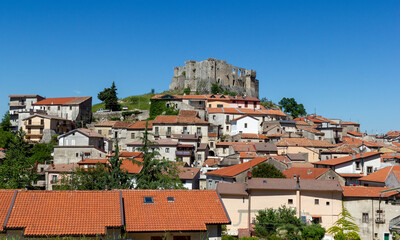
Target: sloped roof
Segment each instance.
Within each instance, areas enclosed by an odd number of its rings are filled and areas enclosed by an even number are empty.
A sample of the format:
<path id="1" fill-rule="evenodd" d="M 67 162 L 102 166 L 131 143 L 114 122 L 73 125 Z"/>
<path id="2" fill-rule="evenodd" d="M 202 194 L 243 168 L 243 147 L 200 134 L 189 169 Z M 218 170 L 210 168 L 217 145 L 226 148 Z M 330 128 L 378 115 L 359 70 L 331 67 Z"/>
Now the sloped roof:
<path id="1" fill-rule="evenodd" d="M 127 190 L 122 193 L 124 200 L 126 232 L 158 232 L 181 231 L 203 231 L 207 230 L 206 224 L 229 224 L 230 220 L 224 208 L 223 204 L 215 190 Z M 148 204 L 144 203 L 144 197 L 152 197 L 154 203 Z M 168 197 L 174 198 L 174 201 L 168 201 Z"/>
<path id="2" fill-rule="evenodd" d="M 319 131 L 316 129 L 311 127 L 297 126 L 297 128 L 305 131 L 313 133 L 317 135 L 325 135 L 323 132 Z"/>
<path id="3" fill-rule="evenodd" d="M 140 172 L 143 167 L 144 166 L 137 164 L 139 163 L 135 163 L 130 159 L 124 159 L 122 160 L 121 169 L 126 170 L 128 173 L 132 174 L 136 174 L 140 173 Z M 135 158 L 136 161 L 143 162 L 143 159 L 141 158 Z"/>
<path id="4" fill-rule="evenodd" d="M 269 109 L 270 110 L 261 109 L 257 109 L 239 108 L 207 108 L 208 113 L 224 113 L 231 114 L 250 115 L 274 115 L 281 116 L 283 117 L 287 115 L 283 113 L 283 112 L 279 110 L 275 110 Z"/>
<path id="5" fill-rule="evenodd" d="M 270 152 L 276 152 L 278 151 L 276 145 L 272 143 L 254 143 L 255 148 L 257 152 L 269 151 Z"/>
<path id="6" fill-rule="evenodd" d="M 53 164 L 48 167 L 45 171 L 50 172 L 70 172 L 76 170 L 74 169 L 78 167 L 78 164 L 73 163 L 71 164 Z"/>
<path id="7" fill-rule="evenodd" d="M 217 184 L 217 192 L 221 195 L 235 195 L 242 196 L 246 196 L 249 194 L 246 192 L 246 188 L 244 184 L 240 183 L 232 183 L 222 182 Z"/>
<path id="8" fill-rule="evenodd" d="M 341 125 L 353 125 L 360 126 L 360 124 L 358 123 L 353 122 L 349 121 L 341 121 Z"/>
<path id="9" fill-rule="evenodd" d="M 347 137 L 342 137 L 342 142 L 346 143 L 353 146 L 358 147 L 364 144 L 364 145 L 368 147 L 377 148 L 381 147 L 381 146 L 375 143 L 359 139 L 353 138 L 346 136 Z"/>
<path id="10" fill-rule="evenodd" d="M 232 145 L 235 152 L 256 152 L 255 145 L 251 143 L 247 144 L 236 144 Z"/>
<path id="11" fill-rule="evenodd" d="M 141 130 L 146 128 L 146 121 L 136 121 L 136 122 L 129 126 L 127 129 L 137 130 Z M 153 123 L 153 121 L 147 121 L 148 123 L 148 129 L 152 129 Z"/>
<path id="12" fill-rule="evenodd" d="M 116 121 L 112 128 L 117 129 L 125 129 L 134 124 L 133 122 L 129 121 Z"/>
<path id="13" fill-rule="evenodd" d="M 179 112 L 179 116 L 188 117 L 197 117 L 198 113 L 198 111 L 192 110 L 180 110 Z"/>
<path id="14" fill-rule="evenodd" d="M 104 138 L 104 136 L 95 131 L 91 129 L 80 128 L 75 130 L 78 131 L 82 133 L 87 136 L 92 137 Z M 74 131 L 73 129 L 72 131 Z"/>
<path id="15" fill-rule="evenodd" d="M 57 116 L 53 116 L 44 114 L 40 114 L 36 113 L 32 115 L 31 115 L 28 117 L 24 119 L 22 120 L 24 120 L 36 117 L 44 118 L 49 119 L 53 119 L 66 121 L 70 122 L 72 120 L 65 119 Z"/>
<path id="16" fill-rule="evenodd" d="M 390 131 L 386 133 L 385 136 L 390 137 L 395 137 L 400 136 L 400 131 Z"/>
<path id="17" fill-rule="evenodd" d="M 180 172 L 179 173 L 179 179 L 190 180 L 194 179 L 199 173 L 200 172 L 200 168 L 186 167 L 180 166 L 178 167 Z"/>
<path id="18" fill-rule="evenodd" d="M 281 172 L 288 178 L 292 178 L 295 176 L 294 175 L 302 177 L 300 178 L 302 179 L 316 179 L 322 175 L 323 174 L 329 171 L 329 168 L 301 168 L 293 167 Z"/>
<path id="19" fill-rule="evenodd" d="M 379 155 L 382 153 L 376 152 L 368 152 L 364 153 L 360 153 L 355 155 L 353 160 L 353 156 L 348 156 L 337 158 L 330 159 L 317 162 L 315 162 L 312 164 L 319 165 L 327 165 L 332 166 L 341 164 L 355 160 L 360 159 L 364 159 L 373 156 Z"/>
<path id="20" fill-rule="evenodd" d="M 288 178 L 284 179 L 280 178 L 252 178 L 247 181 L 247 188 L 250 189 L 278 190 L 297 190 L 297 180 L 292 178 Z M 300 190 L 319 191 L 337 191 L 342 192 L 343 190 L 338 180 L 327 180 L 305 179 L 299 179 Z"/>
<path id="21" fill-rule="evenodd" d="M 93 126 L 97 127 L 111 127 L 118 121 L 104 121 L 106 122 L 97 123 Z"/>
<path id="22" fill-rule="evenodd" d="M 242 133 L 241 136 L 242 139 L 268 139 L 268 137 L 262 134 L 248 133 Z"/>
<path id="23" fill-rule="evenodd" d="M 255 152 L 240 152 L 239 154 L 240 158 L 249 158 L 253 159 L 253 158 L 257 157 L 257 153 Z"/>
<path id="24" fill-rule="evenodd" d="M 346 197 L 363 197 L 368 198 L 373 197 L 378 198 L 380 195 L 383 197 L 387 197 L 395 195 L 399 194 L 398 193 L 397 191 L 389 192 L 381 194 L 381 191 L 387 190 L 391 188 L 381 187 L 375 187 L 355 186 L 343 186 L 344 191 L 343 192 L 343 196 Z"/>
<path id="25" fill-rule="evenodd" d="M 331 147 L 335 147 L 336 146 L 332 144 L 327 141 L 323 140 L 313 140 L 305 138 L 282 138 L 277 144 L 278 147 L 294 146 L 307 147 L 323 147 L 327 148 Z"/>
<path id="26" fill-rule="evenodd" d="M 218 165 L 221 160 L 222 159 L 213 158 L 209 158 L 205 160 L 203 164 L 203 167 L 207 167 L 205 166 L 212 167 Z"/>
<path id="27" fill-rule="evenodd" d="M 155 143 L 154 146 L 176 146 L 178 145 L 178 141 L 177 140 L 167 139 L 157 139 L 159 140 L 154 140 Z M 144 143 L 140 140 L 136 140 L 138 141 L 134 141 L 126 144 L 129 146 L 142 146 L 143 144 Z"/>
<path id="28" fill-rule="evenodd" d="M 248 170 L 252 167 L 254 167 L 260 163 L 261 163 L 267 160 L 267 158 L 263 157 L 257 157 L 247 162 L 227 167 L 206 173 L 208 175 L 219 176 L 233 178 L 237 175 Z"/>
<path id="29" fill-rule="evenodd" d="M 10 217 L 5 228 L 24 228 L 24 235 L 29 236 L 52 236 L 75 235 L 104 235 L 106 231 L 106 227 L 122 227 L 121 216 L 121 208 L 119 195 L 119 191 L 18 191 Z"/>
<path id="30" fill-rule="evenodd" d="M 352 154 L 353 153 L 357 153 L 357 151 L 353 149 L 350 145 L 345 143 L 342 143 L 338 145 L 340 146 L 334 147 L 336 148 L 328 149 L 321 152 L 324 153 L 348 153 Z"/>
<path id="31" fill-rule="evenodd" d="M 7 190 L 1 189 L 0 192 L 0 233 L 4 231 L 3 228 L 3 226 L 6 220 L 7 215 L 11 205 L 12 201 L 14 195 L 16 190 Z"/>
<path id="32" fill-rule="evenodd" d="M 352 131 L 347 131 L 347 134 L 354 135 L 352 136 L 362 137 L 363 135 L 364 134 Z"/>
<path id="33" fill-rule="evenodd" d="M 39 105 L 78 105 L 82 103 L 87 100 L 91 99 L 93 97 L 67 97 L 63 98 L 48 98 L 37 102 L 32 105 L 34 105 L 38 106 Z"/>
<path id="34" fill-rule="evenodd" d="M 358 180 L 363 181 L 375 182 L 384 183 L 389 176 L 393 171 L 400 171 L 400 166 L 390 166 L 388 167 L 382 168 L 375 172 L 363 177 Z"/>

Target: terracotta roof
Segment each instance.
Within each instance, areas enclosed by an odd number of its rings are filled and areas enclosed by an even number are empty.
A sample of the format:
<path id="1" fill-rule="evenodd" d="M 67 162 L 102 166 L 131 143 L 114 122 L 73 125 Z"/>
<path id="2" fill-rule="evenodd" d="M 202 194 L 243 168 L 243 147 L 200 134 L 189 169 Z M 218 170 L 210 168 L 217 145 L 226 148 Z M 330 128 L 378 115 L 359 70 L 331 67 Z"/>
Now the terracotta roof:
<path id="1" fill-rule="evenodd" d="M 217 135 L 217 133 L 208 133 L 208 137 L 216 137 Z"/>
<path id="2" fill-rule="evenodd" d="M 324 140 L 314 140 L 303 138 L 282 138 L 280 142 L 277 143 L 277 146 L 280 147 L 291 146 L 310 147 L 318 147 L 316 148 L 323 147 L 327 148 L 331 147 L 335 147 L 336 146 Z"/>
<path id="3" fill-rule="evenodd" d="M 255 148 L 257 152 L 266 152 L 264 151 L 271 152 L 276 152 L 278 151 L 276 146 L 274 145 L 276 144 L 270 143 L 254 143 Z"/>
<path id="4" fill-rule="evenodd" d="M 257 157 L 257 156 L 256 152 L 240 152 L 240 158 L 249 158 L 253 159 L 253 158 Z"/>
<path id="5" fill-rule="evenodd" d="M 254 143 L 250 143 L 246 144 L 236 144 L 232 145 L 233 148 L 235 152 L 256 152 L 255 146 Z"/>
<path id="6" fill-rule="evenodd" d="M 375 182 L 384 183 L 389 176 L 393 171 L 400 171 L 400 166 L 391 166 L 383 168 L 375 172 L 363 177 L 358 180 L 362 181 Z"/>
<path id="7" fill-rule="evenodd" d="M 0 233 L 4 231 L 3 226 L 5 222 L 6 218 L 12 202 L 12 200 L 16 190 L 5 190 L 1 189 L 0 192 Z"/>
<path id="8" fill-rule="evenodd" d="M 400 131 L 390 131 L 385 134 L 385 135 L 389 137 L 395 137 L 400 136 Z"/>
<path id="9" fill-rule="evenodd" d="M 373 197 L 378 198 L 380 195 L 382 191 L 390 189 L 391 188 L 381 187 L 375 187 L 355 186 L 343 186 L 344 191 L 343 192 L 343 196 L 346 197 L 367 197 L 365 198 Z M 392 196 L 398 194 L 398 191 L 395 191 L 391 192 L 385 193 L 381 195 L 383 197 L 387 197 Z"/>
<path id="10" fill-rule="evenodd" d="M 75 131 L 78 131 L 89 137 L 95 137 L 104 138 L 104 136 L 95 131 L 91 129 L 79 128 L 80 129 L 73 130 L 68 133 L 65 134 L 73 133 L 71 132 Z"/>
<path id="11" fill-rule="evenodd" d="M 256 120 L 258 119 L 249 115 L 242 115 L 242 116 L 232 119 L 231 122 L 239 120 L 243 118 L 248 117 Z"/>
<path id="12" fill-rule="evenodd" d="M 352 154 L 353 153 L 357 153 L 357 151 L 355 150 L 349 145 L 345 143 L 342 143 L 338 146 L 334 148 L 322 151 L 322 153 L 348 153 Z"/>
<path id="13" fill-rule="evenodd" d="M 317 130 L 317 129 L 310 127 L 297 126 L 298 130 L 299 129 L 313 133 L 317 135 L 326 135 L 322 132 Z"/>
<path id="14" fill-rule="evenodd" d="M 349 121 L 343 121 L 342 120 L 341 125 L 355 125 L 360 126 L 360 124 L 358 123 L 353 122 Z"/>
<path id="15" fill-rule="evenodd" d="M 352 173 L 338 173 L 339 175 L 345 178 L 360 178 L 364 176 L 362 173 L 358 174 Z"/>
<path id="16" fill-rule="evenodd" d="M 206 173 L 208 175 L 220 176 L 225 177 L 233 178 L 237 175 L 248 170 L 252 167 L 254 167 L 260 163 L 261 163 L 267 160 L 267 158 L 263 157 L 257 157 L 247 162 L 227 167 Z"/>
<path id="17" fill-rule="evenodd" d="M 362 137 L 363 135 L 364 134 L 352 131 L 347 131 L 347 134 L 354 135 L 352 136 Z"/>
<path id="18" fill-rule="evenodd" d="M 145 129 L 146 127 L 146 121 L 138 121 L 134 123 L 127 128 L 127 129 L 140 130 Z M 153 121 L 148 121 L 148 129 L 152 129 Z"/>
<path id="19" fill-rule="evenodd" d="M 121 227 L 121 211 L 120 200 L 118 191 L 22 191 L 18 192 L 10 217 L 5 228 L 23 228 L 25 236 L 60 236 L 69 235 L 104 235 L 106 231 L 106 227 Z"/>
<path id="20" fill-rule="evenodd" d="M 154 96 L 150 99 L 167 99 L 165 100 L 173 99 L 177 99 L 179 100 L 183 98 L 183 95 L 177 95 L 163 94 L 159 94 Z"/>
<path id="21" fill-rule="evenodd" d="M 73 163 L 71 164 L 53 164 L 48 167 L 45 171 L 50 172 L 70 172 L 76 170 L 74 169 L 78 167 L 78 165 Z"/>
<path id="22" fill-rule="evenodd" d="M 129 121 L 116 121 L 116 122 L 113 126 L 112 128 L 117 129 L 125 129 L 134 124 L 133 122 Z"/>
<path id="23" fill-rule="evenodd" d="M 292 168 L 297 167 L 312 168 L 315 166 L 312 163 L 308 162 L 292 162 L 292 165 L 291 163 Z"/>
<path id="24" fill-rule="evenodd" d="M 126 232 L 159 232 L 182 231 L 207 231 L 206 224 L 229 224 L 230 221 L 223 204 L 215 190 L 131 190 L 127 191 L 123 191 L 125 214 Z M 154 203 L 144 203 L 144 197 L 152 197 Z M 168 201 L 168 197 L 173 198 L 173 201 Z"/>
<path id="25" fill-rule="evenodd" d="M 301 153 L 288 153 L 286 154 L 288 158 L 292 161 L 297 162 L 304 162 L 306 161 L 305 154 Z"/>
<path id="26" fill-rule="evenodd" d="M 190 110 L 180 110 L 179 112 L 179 116 L 188 117 L 197 117 L 198 113 L 198 111 Z"/>
<path id="27" fill-rule="evenodd" d="M 78 105 L 87 100 L 91 99 L 93 97 L 67 97 L 65 98 L 48 98 L 37 102 L 32 105 Z"/>
<path id="28" fill-rule="evenodd" d="M 133 158 L 142 157 L 143 155 L 143 153 L 141 152 L 134 152 L 124 151 L 120 151 L 119 154 L 121 158 Z M 115 155 L 114 153 L 107 155 L 107 157 L 111 157 Z"/>
<path id="29" fill-rule="evenodd" d="M 248 193 L 246 192 L 246 188 L 244 184 L 238 183 L 232 183 L 222 182 L 217 184 L 217 192 L 221 195 L 231 195 L 244 196 L 248 196 Z"/>
<path id="30" fill-rule="evenodd" d="M 180 166 L 178 167 L 180 172 L 179 173 L 179 179 L 187 180 L 191 180 L 195 178 L 199 173 L 200 172 L 200 168 L 186 167 Z"/>
<path id="31" fill-rule="evenodd" d="M 182 99 L 196 99 L 205 100 L 208 98 L 204 95 L 184 95 L 183 94 Z"/>
<path id="32" fill-rule="evenodd" d="M 332 166 L 341 164 L 359 159 L 364 159 L 369 157 L 378 155 L 378 156 L 382 153 L 376 152 L 368 152 L 364 153 L 360 153 L 355 155 L 353 160 L 353 155 L 344 157 L 330 159 L 317 162 L 315 162 L 312 164 L 319 165 L 327 165 Z"/>
<path id="33" fill-rule="evenodd" d="M 205 160 L 203 164 L 203 167 L 207 167 L 205 166 L 211 167 L 219 165 L 217 164 L 222 160 L 220 159 L 209 158 Z"/>
<path id="34" fill-rule="evenodd" d="M 105 121 L 107 122 L 97 123 L 93 126 L 98 127 L 111 127 L 118 121 Z"/>
<path id="35" fill-rule="evenodd" d="M 87 164 L 94 165 L 98 163 L 105 164 L 109 163 L 108 162 L 108 159 L 84 159 L 80 161 L 76 164 L 81 165 L 89 165 Z"/>
<path id="36" fill-rule="evenodd" d="M 282 116 L 286 116 L 286 114 L 279 110 L 267 109 L 269 110 L 262 111 L 264 112 L 268 115 L 273 115 Z"/>
<path id="37" fill-rule="evenodd" d="M 316 179 L 328 171 L 329 171 L 329 168 L 299 168 L 293 167 L 281 172 L 288 178 L 293 178 L 295 174 L 295 176 L 300 176 L 302 180 L 303 179 Z"/>
<path id="38" fill-rule="evenodd" d="M 240 145 L 244 145 L 253 144 L 255 143 L 241 142 L 219 142 L 215 145 L 218 146 L 229 146 Z"/>
<path id="39" fill-rule="evenodd" d="M 359 139 L 353 138 L 346 136 L 347 137 L 342 137 L 342 142 L 346 143 L 350 145 L 358 147 L 362 145 L 363 144 L 368 147 L 378 148 L 381 147 L 381 146 L 375 143 Z"/>
<path id="40" fill-rule="evenodd" d="M 131 159 L 124 159 L 122 160 L 121 169 L 125 170 L 129 173 L 132 174 L 136 174 L 140 173 L 141 170 L 143 166 L 133 162 Z M 143 162 L 143 159 L 141 158 L 135 158 L 136 161 Z"/>
<path id="41" fill-rule="evenodd" d="M 392 144 L 398 147 L 400 147 L 400 143 L 398 143 L 392 142 Z"/>
<path id="42" fill-rule="evenodd" d="M 155 118 L 153 122 L 153 125 L 160 124 L 176 124 L 181 125 L 179 124 L 190 125 L 209 125 L 209 123 L 199 118 L 195 117 L 189 117 L 173 115 L 160 115 Z"/>
<path id="43" fill-rule="evenodd" d="M 297 180 L 292 178 L 288 178 L 284 179 L 280 178 L 252 178 L 247 181 L 247 188 L 250 189 L 278 190 L 297 190 Z M 305 179 L 299 179 L 300 190 L 319 191 L 337 191 L 342 192 L 343 190 L 338 180 L 327 180 Z"/>
<path id="44" fill-rule="evenodd" d="M 312 126 L 310 124 L 304 121 L 300 120 L 298 120 L 297 122 L 296 120 L 296 125 L 303 126 Z"/>
<path id="45" fill-rule="evenodd" d="M 289 163 L 290 162 L 292 161 L 286 156 L 282 155 L 270 155 L 269 158 L 271 158 L 281 162 L 285 164 Z M 295 163 L 292 163 L 292 167 L 293 165 Z M 311 167 L 313 167 L 312 164 Z"/>
<path id="46" fill-rule="evenodd" d="M 241 136 L 242 139 L 268 139 L 268 137 L 262 134 L 248 133 L 242 133 Z"/>

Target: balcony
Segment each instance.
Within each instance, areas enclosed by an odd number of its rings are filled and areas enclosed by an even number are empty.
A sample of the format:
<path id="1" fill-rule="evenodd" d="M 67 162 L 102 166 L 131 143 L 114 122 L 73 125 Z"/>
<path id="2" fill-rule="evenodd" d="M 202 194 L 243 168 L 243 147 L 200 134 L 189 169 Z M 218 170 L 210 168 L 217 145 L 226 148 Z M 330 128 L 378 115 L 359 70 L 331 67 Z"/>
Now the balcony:
<path id="1" fill-rule="evenodd" d="M 376 224 L 384 224 L 385 222 L 385 218 L 381 217 L 377 217 L 375 220 Z"/>
<path id="2" fill-rule="evenodd" d="M 27 105 L 25 103 L 19 102 L 10 102 L 9 105 L 11 107 L 24 107 Z"/>
<path id="3" fill-rule="evenodd" d="M 159 137 L 159 132 L 155 132 L 154 135 L 155 137 Z"/>
<path id="4" fill-rule="evenodd" d="M 189 150 L 184 151 L 186 150 L 182 150 L 180 151 L 176 151 L 176 156 L 191 156 L 192 155 L 192 151 L 187 151 Z"/>
<path id="5" fill-rule="evenodd" d="M 41 123 L 29 123 L 25 122 L 24 124 L 26 127 L 35 128 L 44 128 L 44 122 L 43 124 Z"/>

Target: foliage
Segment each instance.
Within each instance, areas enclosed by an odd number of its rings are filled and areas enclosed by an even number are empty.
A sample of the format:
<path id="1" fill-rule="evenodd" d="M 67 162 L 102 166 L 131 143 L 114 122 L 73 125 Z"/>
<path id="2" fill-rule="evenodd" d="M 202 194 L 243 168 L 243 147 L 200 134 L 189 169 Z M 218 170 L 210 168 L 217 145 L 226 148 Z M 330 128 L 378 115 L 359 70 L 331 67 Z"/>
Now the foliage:
<path id="1" fill-rule="evenodd" d="M 32 151 L 31 149 L 32 154 L 30 158 L 33 161 L 31 162 L 44 163 L 49 163 L 52 158 L 52 153 L 56 144 L 56 143 L 54 140 L 49 143 L 39 143 L 33 146 Z"/>
<path id="2" fill-rule="evenodd" d="M 326 230 L 318 224 L 311 224 L 313 225 L 304 226 L 302 230 L 302 234 L 303 238 L 307 239 L 318 240 L 323 238 L 325 234 Z"/>
<path id="3" fill-rule="evenodd" d="M 117 111 L 121 110 L 121 106 L 118 102 L 117 93 L 117 89 L 115 85 L 115 82 L 113 82 L 111 87 L 110 88 L 106 88 L 98 94 L 98 99 L 104 102 L 105 104 L 105 108 L 113 111 Z"/>
<path id="4" fill-rule="evenodd" d="M 240 238 L 240 240 L 257 240 L 260 238 L 254 237 L 244 237 Z"/>
<path id="5" fill-rule="evenodd" d="M 5 113 L 2 120 L 0 124 L 0 129 L 3 131 L 10 131 L 11 129 L 11 127 L 10 116 L 8 112 L 6 113 Z"/>
<path id="6" fill-rule="evenodd" d="M 229 235 L 223 235 L 222 237 L 221 235 L 221 240 L 237 240 L 237 238 Z"/>
<path id="7" fill-rule="evenodd" d="M 151 94 L 155 94 L 155 89 L 153 89 L 155 88 L 151 89 Z"/>
<path id="8" fill-rule="evenodd" d="M 179 111 L 180 110 L 175 108 L 177 107 L 175 105 L 168 107 L 167 108 L 166 101 L 164 100 L 153 99 L 151 102 L 150 110 L 150 114 L 149 119 L 153 120 L 154 119 L 158 116 L 161 115 L 178 115 Z"/>
<path id="9" fill-rule="evenodd" d="M 6 149 L 8 149 L 12 138 L 13 138 L 13 134 L 11 131 L 11 127 L 10 116 L 7 112 L 3 117 L 3 118 L 0 124 L 0 147 Z"/>
<path id="10" fill-rule="evenodd" d="M 37 175 L 35 167 L 35 163 L 30 157 L 31 149 L 30 151 L 30 146 L 24 139 L 25 133 L 20 129 L 10 140 L 8 147 L 6 150 L 6 156 L 3 162 L 0 166 L 0 189 L 33 189 L 32 183 L 37 179 Z"/>
<path id="11" fill-rule="evenodd" d="M 122 163 L 121 155 L 119 154 L 119 150 L 118 141 L 116 141 L 115 146 L 115 152 L 114 156 L 110 158 L 108 168 L 107 166 L 108 172 L 108 180 L 107 178 L 108 185 L 108 189 L 129 189 L 133 187 L 132 180 L 132 178 L 125 169 L 121 169 Z"/>
<path id="12" fill-rule="evenodd" d="M 224 91 L 221 86 L 217 83 L 213 83 L 211 87 L 211 93 L 214 94 L 220 94 Z"/>
<path id="13" fill-rule="evenodd" d="M 279 105 L 278 105 L 270 100 L 266 99 L 268 98 L 263 97 L 262 99 L 261 97 L 260 104 L 261 105 L 267 108 L 267 109 L 271 109 L 280 110 L 280 109 Z"/>
<path id="14" fill-rule="evenodd" d="M 343 201 L 342 204 L 342 211 L 339 215 L 339 218 L 334 224 L 331 228 L 329 228 L 327 232 L 335 236 L 335 239 L 342 239 L 351 240 L 358 239 L 360 238 L 357 232 L 359 232 L 359 227 L 353 222 L 355 219 L 344 205 Z"/>
<path id="15" fill-rule="evenodd" d="M 266 163 L 261 163 L 252 169 L 251 174 L 252 172 L 252 177 L 257 178 L 286 178 L 286 176 L 281 173 L 276 167 L 270 164 Z"/>
<path id="16" fill-rule="evenodd" d="M 284 112 L 289 114 L 295 118 L 299 117 L 300 116 L 304 116 L 307 114 L 303 104 L 298 104 L 294 98 L 289 98 L 283 97 L 279 103 L 279 104 L 284 111 Z"/>
<path id="17" fill-rule="evenodd" d="M 189 95 L 190 95 L 191 91 L 190 87 L 188 87 L 184 89 L 184 94 Z"/>
<path id="18" fill-rule="evenodd" d="M 136 163 L 142 165 L 142 169 L 140 173 L 136 175 L 136 181 L 137 185 L 136 188 L 141 189 L 182 189 L 183 187 L 178 175 L 179 172 L 177 164 L 169 161 L 164 158 L 160 159 L 160 153 L 157 151 L 158 149 L 153 142 L 149 139 L 149 135 L 147 127 L 148 123 L 146 121 L 146 127 L 142 138 L 141 138 L 143 146 L 139 149 L 143 154 L 143 162 L 136 161 Z"/>
<path id="19" fill-rule="evenodd" d="M 134 115 L 140 114 L 143 112 L 136 110 L 134 111 L 130 111 L 122 112 L 122 115 L 124 118 L 129 116 Z"/>

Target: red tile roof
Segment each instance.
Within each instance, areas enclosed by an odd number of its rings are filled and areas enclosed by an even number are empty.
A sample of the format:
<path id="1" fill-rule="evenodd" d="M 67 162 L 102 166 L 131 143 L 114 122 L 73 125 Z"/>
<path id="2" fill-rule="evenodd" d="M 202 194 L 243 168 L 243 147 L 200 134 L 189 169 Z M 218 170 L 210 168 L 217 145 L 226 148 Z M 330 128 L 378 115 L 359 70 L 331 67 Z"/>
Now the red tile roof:
<path id="1" fill-rule="evenodd" d="M 248 133 L 242 133 L 241 136 L 242 139 L 268 139 L 268 137 L 264 135 L 260 134 Z"/>
<path id="2" fill-rule="evenodd" d="M 253 158 L 257 157 L 257 153 L 255 152 L 240 152 L 240 158 L 249 158 L 253 159 Z"/>
<path id="3" fill-rule="evenodd" d="M 200 169 L 200 168 L 187 167 L 179 166 L 178 168 L 180 172 L 179 173 L 179 179 L 187 180 L 191 180 L 195 178 L 195 177 L 199 175 Z"/>
<path id="4" fill-rule="evenodd" d="M 385 135 L 389 137 L 395 137 L 400 136 L 400 131 L 390 131 L 385 134 Z"/>
<path id="5" fill-rule="evenodd" d="M 360 178 L 364 176 L 362 173 L 358 174 L 350 173 L 339 173 L 339 175 L 345 178 L 349 178 L 347 177 L 354 178 Z"/>
<path id="6" fill-rule="evenodd" d="M 391 188 L 379 187 L 375 187 L 355 186 L 342 186 L 343 190 L 344 188 L 343 195 L 345 197 L 364 197 L 368 198 L 373 197 L 378 198 L 380 195 L 382 191 L 390 189 Z M 385 193 L 381 195 L 383 197 L 387 197 L 398 194 L 397 191 L 395 191 L 391 192 Z"/>
<path id="7" fill-rule="evenodd" d="M 229 224 L 230 220 L 224 208 L 223 204 L 215 190 L 132 190 L 128 191 L 123 191 L 125 214 L 126 232 L 159 232 L 182 231 L 203 231 L 207 230 L 206 224 Z M 144 203 L 144 197 L 152 197 L 154 203 Z M 174 201 L 168 201 L 168 197 L 174 198 Z"/>
<path id="8" fill-rule="evenodd" d="M 259 109 L 239 108 L 207 108 L 208 113 L 224 113 L 231 114 L 250 115 L 274 115 L 281 116 L 283 117 L 287 115 L 283 113 L 283 112 L 279 110 L 275 110 L 269 109 L 270 110 Z"/>
<path id="9" fill-rule="evenodd" d="M 217 133 L 208 133 L 208 137 L 216 137 L 217 135 Z"/>
<path id="10" fill-rule="evenodd" d="M 319 177 L 323 174 L 329 171 L 329 168 L 307 168 L 293 167 L 281 172 L 288 178 L 292 178 L 295 176 L 294 175 L 302 177 L 300 178 L 302 179 L 315 179 Z"/>
<path id="11" fill-rule="evenodd" d="M 212 167 L 218 165 L 218 163 L 222 160 L 220 159 L 209 158 L 205 160 L 203 164 L 203 167 L 207 167 L 205 166 Z"/>
<path id="12" fill-rule="evenodd" d="M 77 131 L 78 131 L 85 135 L 89 137 L 93 137 L 104 138 L 104 136 L 95 131 L 91 129 L 79 128 L 80 129 L 73 130 L 70 132 Z"/>
<path id="13" fill-rule="evenodd" d="M 363 159 L 374 156 L 378 156 L 382 153 L 376 152 L 367 152 L 365 153 L 360 153 L 355 155 L 354 159 L 353 160 L 353 156 L 349 156 L 337 158 L 330 159 L 317 162 L 315 162 L 312 164 L 319 165 L 327 165 L 332 166 L 341 164 L 352 161 L 358 159 Z"/>
<path id="14" fill-rule="evenodd" d="M 24 191 L 19 191 L 16 198 L 10 217 L 5 228 L 23 228 L 25 236 L 39 236 L 90 235 L 104 235 L 106 231 L 106 227 L 121 227 L 121 211 L 119 191 Z"/>
<path id="15" fill-rule="evenodd" d="M 227 167 L 206 173 L 208 175 L 219 176 L 233 178 L 237 175 L 248 170 L 252 167 L 254 167 L 260 163 L 264 162 L 268 159 L 264 157 L 258 157 L 247 162 Z"/>
<path id="16" fill-rule="evenodd" d="M 64 98 L 48 98 L 37 102 L 32 105 L 78 105 L 85 101 L 89 99 L 91 99 L 91 97 L 68 97 Z"/>
<path id="17" fill-rule="evenodd" d="M 97 123 L 93 126 L 98 127 L 111 127 L 118 121 L 107 121 L 105 122 Z"/>
<path id="18" fill-rule="evenodd" d="M 334 147 L 336 146 L 324 140 L 312 140 L 305 138 L 282 138 L 280 142 L 277 143 L 277 147 L 295 146 L 304 147 L 317 147 L 317 148 L 321 147 L 325 148 Z"/>
<path id="19" fill-rule="evenodd" d="M 313 133 L 317 135 L 325 135 L 323 132 L 319 131 L 314 128 L 311 127 L 297 126 L 298 130 L 299 129 Z"/>
<path id="20" fill-rule="evenodd" d="M 360 126 L 360 124 L 358 123 L 353 122 L 349 121 L 343 121 L 342 120 L 341 125 L 353 125 Z"/>
<path id="21" fill-rule="evenodd" d="M 188 117 L 197 117 L 198 113 L 198 111 L 190 110 L 180 110 L 179 112 L 179 116 Z"/>
<path id="22" fill-rule="evenodd" d="M 128 127 L 127 129 L 140 130 L 147 128 L 146 127 L 146 121 L 138 121 Z M 152 129 L 153 121 L 148 121 L 148 129 Z"/>
<path id="23" fill-rule="evenodd" d="M 349 145 L 344 143 L 342 143 L 338 146 L 334 148 L 322 151 L 322 153 L 348 153 L 353 154 L 351 153 L 356 153 L 358 152 Z"/>
<path id="24" fill-rule="evenodd" d="M 235 152 L 256 152 L 256 149 L 254 143 L 252 144 L 253 143 L 250 143 L 246 144 L 242 144 L 238 145 L 238 144 L 233 145 L 233 148 Z"/>
<path id="25" fill-rule="evenodd" d="M 381 169 L 375 172 L 363 177 L 358 180 L 362 181 L 375 182 L 384 183 L 389 176 L 393 171 L 400 171 L 400 166 L 390 166 Z"/>
<path id="26" fill-rule="evenodd" d="M 358 137 L 362 137 L 363 135 L 364 134 L 352 131 L 347 131 L 347 135 L 348 134 Z"/>
<path id="27" fill-rule="evenodd" d="M 381 146 L 375 143 L 359 139 L 353 138 L 346 136 L 348 137 L 342 137 L 342 142 L 345 143 L 346 143 L 352 146 L 358 147 L 362 145 L 363 144 L 368 147 L 377 148 L 381 147 Z"/>
<path id="28" fill-rule="evenodd" d="M 189 117 L 173 115 L 160 115 L 155 118 L 153 122 L 153 125 L 164 124 L 178 124 L 178 125 L 182 124 L 187 125 L 187 124 L 194 125 L 209 125 L 209 123 L 199 118 L 195 117 Z"/>
<path id="29" fill-rule="evenodd" d="M 134 124 L 133 122 L 129 121 L 116 121 L 116 122 L 113 126 L 112 128 L 117 129 L 125 129 Z"/>
<path id="30" fill-rule="evenodd" d="M 6 218 L 12 202 L 13 197 L 15 193 L 15 190 L 0 190 L 0 233 L 3 232 L 3 226 L 5 222 Z"/>
<path id="31" fill-rule="evenodd" d="M 129 173 L 132 174 L 136 174 L 140 173 L 141 170 L 143 166 L 136 163 L 133 160 L 129 159 L 124 159 L 122 160 L 121 169 L 125 170 Z M 134 160 L 141 162 L 143 162 L 143 159 L 141 158 L 135 158 Z"/>
<path id="32" fill-rule="evenodd" d="M 76 163 L 79 165 L 94 165 L 98 163 L 105 164 L 109 163 L 108 162 L 108 159 L 84 159 Z"/>

